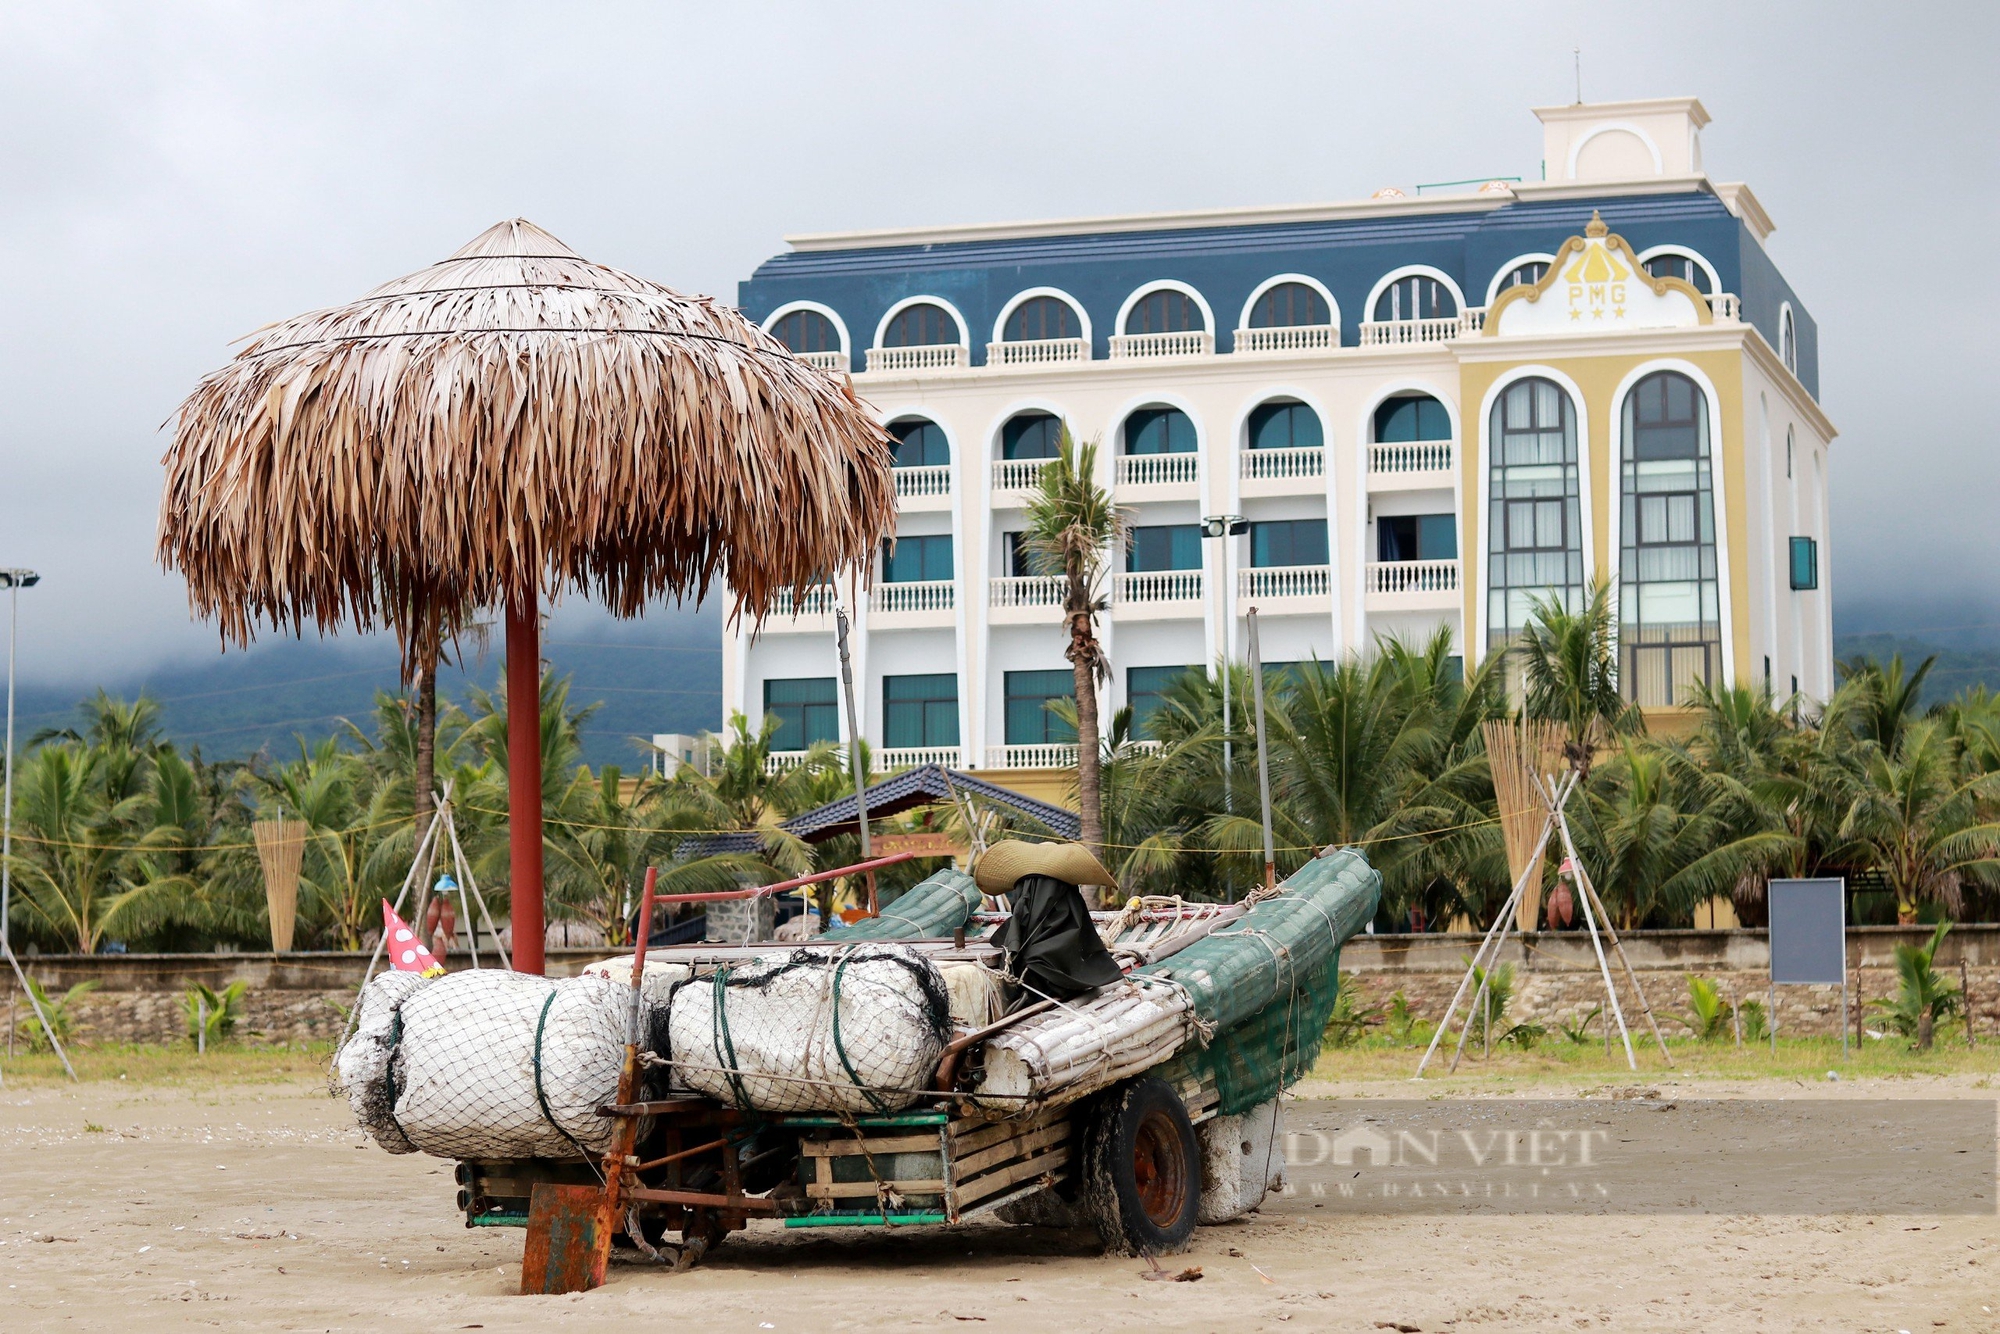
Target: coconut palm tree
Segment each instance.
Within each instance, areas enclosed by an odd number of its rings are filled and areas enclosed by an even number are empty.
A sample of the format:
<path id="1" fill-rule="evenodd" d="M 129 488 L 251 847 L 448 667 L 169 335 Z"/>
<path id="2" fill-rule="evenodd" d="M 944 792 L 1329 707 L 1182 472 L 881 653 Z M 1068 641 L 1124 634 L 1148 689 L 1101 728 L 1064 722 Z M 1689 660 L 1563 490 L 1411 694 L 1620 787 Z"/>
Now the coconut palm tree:
<path id="1" fill-rule="evenodd" d="M 1610 600 L 1611 584 L 1602 578 L 1593 584 L 1582 606 L 1573 612 L 1555 592 L 1535 601 L 1531 617 L 1513 651 L 1521 667 L 1523 686 L 1522 713 L 1529 719 L 1559 723 L 1566 730 L 1565 751 L 1573 767 L 1587 778 L 1594 752 L 1610 734 L 1640 727 L 1640 713 L 1625 701 L 1618 687 L 1615 619 Z"/>
<path id="2" fill-rule="evenodd" d="M 1851 841 L 1866 863 L 1880 870 L 1895 898 L 1899 924 L 1914 924 L 1920 903 L 1937 902 L 1954 915 L 1961 909 L 1963 886 L 1968 879 L 1990 886 L 2000 883 L 2000 823 L 1993 820 L 1993 803 L 2000 798 L 2000 775 L 1966 765 L 1963 745 L 1940 720 L 1927 718 L 1898 725 L 1899 744 L 1893 751 L 1868 743 L 1855 795 L 1841 826 L 1841 836 Z"/>
<path id="3" fill-rule="evenodd" d="M 302 821 L 307 826 L 306 851 L 300 879 L 302 918 L 341 949 L 360 949 L 365 932 L 378 923 L 377 900 L 388 895 L 406 872 L 413 844 L 404 815 L 408 807 L 398 784 L 371 781 L 367 767 L 330 737 L 313 746 L 300 737 L 298 758 L 261 776 L 270 801 L 284 816 Z"/>
<path id="4" fill-rule="evenodd" d="M 1856 687 L 1843 713 L 1855 735 L 1890 754 L 1898 753 L 1906 727 L 1922 715 L 1921 700 L 1924 684 L 1936 661 L 1936 656 L 1927 657 L 1907 672 L 1901 654 L 1894 654 L 1886 665 L 1873 658 L 1857 657 L 1842 661 L 1838 666 L 1843 682 Z"/>
<path id="5" fill-rule="evenodd" d="M 1069 641 L 1064 655 L 1073 666 L 1078 738 L 1078 794 L 1082 841 L 1095 852 L 1103 848 L 1102 765 L 1097 689 L 1109 673 L 1109 663 L 1096 632 L 1096 618 L 1107 603 L 1099 588 L 1113 550 L 1123 536 L 1124 523 L 1108 492 L 1096 481 L 1097 442 L 1076 443 L 1065 426 L 1059 435 L 1057 456 L 1044 464 L 1025 513 L 1025 536 L 1037 568 L 1062 576 L 1065 622 Z"/>

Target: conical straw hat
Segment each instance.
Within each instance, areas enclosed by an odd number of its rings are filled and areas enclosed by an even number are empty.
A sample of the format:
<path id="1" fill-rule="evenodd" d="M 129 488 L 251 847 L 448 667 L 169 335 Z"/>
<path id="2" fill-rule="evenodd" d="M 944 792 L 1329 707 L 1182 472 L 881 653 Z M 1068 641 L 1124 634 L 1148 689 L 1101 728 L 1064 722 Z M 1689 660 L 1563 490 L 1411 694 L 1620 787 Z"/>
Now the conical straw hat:
<path id="1" fill-rule="evenodd" d="M 987 894 L 1006 894 L 1022 876 L 1047 875 L 1059 880 L 1079 885 L 1117 886 L 1115 878 L 1086 846 L 1076 842 L 1036 843 L 1019 840 L 1005 840 L 988 849 L 974 866 L 975 883 Z"/>

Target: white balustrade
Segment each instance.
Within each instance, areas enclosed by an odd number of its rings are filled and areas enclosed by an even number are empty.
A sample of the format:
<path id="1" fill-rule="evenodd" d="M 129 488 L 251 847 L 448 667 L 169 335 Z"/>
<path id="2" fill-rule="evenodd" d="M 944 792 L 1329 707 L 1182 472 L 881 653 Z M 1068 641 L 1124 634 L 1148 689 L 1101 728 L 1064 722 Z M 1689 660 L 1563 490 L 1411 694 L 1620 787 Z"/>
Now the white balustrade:
<path id="1" fill-rule="evenodd" d="M 1048 744 L 993 746 L 987 748 L 987 767 L 997 769 L 1050 768 L 1072 768 L 1078 763 L 1078 747 L 1074 744 L 1049 743 Z"/>
<path id="2" fill-rule="evenodd" d="M 1269 327 L 1263 328 L 1240 328 L 1234 331 L 1234 350 L 1236 354 L 1259 354 L 1329 350 L 1338 346 L 1337 329 L 1331 324 Z"/>
<path id="3" fill-rule="evenodd" d="M 930 344 L 898 347 L 875 347 L 867 349 L 866 364 L 868 372 L 914 371 L 962 368 L 970 366 L 970 348 L 963 344 Z"/>
<path id="4" fill-rule="evenodd" d="M 1193 452 L 1177 453 L 1122 455 L 1117 458 L 1117 484 L 1121 486 L 1191 484 L 1197 481 L 1199 455 Z"/>
<path id="5" fill-rule="evenodd" d="M 1199 600 L 1203 594 L 1203 576 L 1201 570 L 1169 570 L 1171 571 L 1122 572 L 1114 575 L 1114 600 L 1127 603 L 1155 603 Z"/>
<path id="6" fill-rule="evenodd" d="M 1323 447 L 1244 450 L 1240 455 L 1241 477 L 1246 480 L 1273 480 L 1319 478 L 1325 474 L 1325 452 Z"/>
<path id="7" fill-rule="evenodd" d="M 950 465 L 928 465 L 915 467 L 896 467 L 891 470 L 898 499 L 949 495 L 951 487 Z"/>
<path id="8" fill-rule="evenodd" d="M 798 353 L 794 355 L 807 364 L 819 369 L 846 373 L 850 370 L 849 355 L 846 351 L 829 351 Z"/>
<path id="9" fill-rule="evenodd" d="M 829 615 L 834 611 L 837 599 L 835 587 L 830 584 L 808 586 L 802 596 L 796 596 L 791 588 L 778 589 L 774 594 L 770 616 L 787 618 L 809 615 Z"/>
<path id="10" fill-rule="evenodd" d="M 1324 598 L 1330 594 L 1330 567 L 1325 565 L 1250 568 L 1239 571 L 1239 595 L 1244 598 L 1278 599 L 1300 597 Z"/>
<path id="11" fill-rule="evenodd" d="M 1443 560 L 1384 562 L 1369 563 L 1366 568 L 1366 591 L 1372 593 L 1399 594 L 1451 592 L 1459 588 L 1460 561 Z"/>
<path id="12" fill-rule="evenodd" d="M 954 607 L 955 580 L 937 580 L 912 582 L 891 582 L 879 584 L 871 591 L 870 611 L 882 613 L 951 611 Z"/>
<path id="13" fill-rule="evenodd" d="M 963 761 L 959 746 L 950 746 L 876 749 L 870 752 L 872 766 L 875 773 L 884 773 L 933 764 L 949 768 L 958 768 Z"/>
<path id="14" fill-rule="evenodd" d="M 1213 353 L 1213 336 L 1205 330 L 1141 334 L 1115 334 L 1110 340 L 1110 354 L 1113 359 L 1127 359 L 1209 355 Z"/>
<path id="15" fill-rule="evenodd" d="M 1453 467 L 1454 443 L 1447 440 L 1386 443 L 1371 444 L 1369 452 L 1369 472 L 1374 473 L 1398 473 L 1448 471 Z"/>
<path id="16" fill-rule="evenodd" d="M 1391 346 L 1446 342 L 1478 333 L 1483 326 L 1486 308 L 1470 308 L 1456 316 L 1440 318 L 1384 321 L 1365 321 L 1360 326 L 1361 346 Z"/>
<path id="17" fill-rule="evenodd" d="M 768 752 L 764 761 L 764 773 L 771 775 L 777 775 L 798 767 L 806 761 L 811 752 L 801 751 L 776 751 Z"/>
<path id="18" fill-rule="evenodd" d="M 1082 337 L 996 342 L 987 344 L 987 365 L 993 367 L 1084 363 L 1090 360 L 1090 342 Z"/>
<path id="19" fill-rule="evenodd" d="M 993 484 L 995 489 L 1003 491 L 1034 491 L 1040 488 L 1040 471 L 1051 459 L 1028 459 L 1024 460 L 1002 460 L 994 463 Z"/>
<path id="20" fill-rule="evenodd" d="M 1063 605 L 1066 581 L 1060 576 L 1009 576 L 992 578 L 990 582 L 989 605 L 995 608 L 1028 608 L 1041 607 L 1058 608 Z"/>
<path id="21" fill-rule="evenodd" d="M 1713 318 L 1718 321 L 1736 323 L 1741 321 L 1741 305 L 1739 295 L 1728 293 L 1717 293 L 1709 296 L 1708 300 Z"/>

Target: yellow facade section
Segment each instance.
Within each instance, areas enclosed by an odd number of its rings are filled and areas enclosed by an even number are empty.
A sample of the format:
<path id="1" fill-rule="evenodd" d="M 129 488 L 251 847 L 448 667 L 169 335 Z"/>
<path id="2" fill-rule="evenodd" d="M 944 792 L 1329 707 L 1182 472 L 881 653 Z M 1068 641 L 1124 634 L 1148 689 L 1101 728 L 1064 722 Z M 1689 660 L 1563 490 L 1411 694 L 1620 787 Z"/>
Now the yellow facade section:
<path id="1" fill-rule="evenodd" d="M 1483 564 L 1486 542 L 1480 496 L 1491 410 L 1488 395 L 1495 385 L 1531 374 L 1551 371 L 1573 383 L 1583 400 L 1575 405 L 1581 427 L 1580 454 L 1586 461 L 1590 534 L 1589 568 L 1597 575 L 1616 577 L 1619 553 L 1611 547 L 1620 473 L 1616 452 L 1620 387 L 1639 367 L 1671 359 L 1697 368 L 1713 387 L 1719 432 L 1710 445 L 1715 462 L 1719 562 L 1727 577 L 1728 623 L 1725 630 L 1731 680 L 1749 681 L 1751 605 L 1743 357 L 1741 349 L 1661 352 L 1655 344 L 1642 352 L 1606 352 L 1504 361 L 1461 361 L 1459 390 L 1465 443 L 1460 464 L 1463 502 L 1460 551 L 1464 596 L 1463 617 L 1469 657 L 1484 657 L 1485 645 L 1471 642 L 1482 624 Z"/>

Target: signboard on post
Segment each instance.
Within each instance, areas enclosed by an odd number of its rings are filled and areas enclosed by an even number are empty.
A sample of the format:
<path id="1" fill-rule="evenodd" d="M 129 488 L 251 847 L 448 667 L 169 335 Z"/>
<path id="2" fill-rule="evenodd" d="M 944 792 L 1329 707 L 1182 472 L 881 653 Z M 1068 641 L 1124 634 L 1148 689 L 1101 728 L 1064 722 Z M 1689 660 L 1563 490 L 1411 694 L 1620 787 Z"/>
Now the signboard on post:
<path id="1" fill-rule="evenodd" d="M 1774 879 L 1768 882 L 1772 1039 L 1775 1051 L 1776 1012 L 1775 989 L 1778 984 L 1839 984 L 1842 989 L 1841 1030 L 1844 1056 L 1847 1051 L 1847 1010 L 1845 918 L 1845 881 L 1840 878 Z"/>

